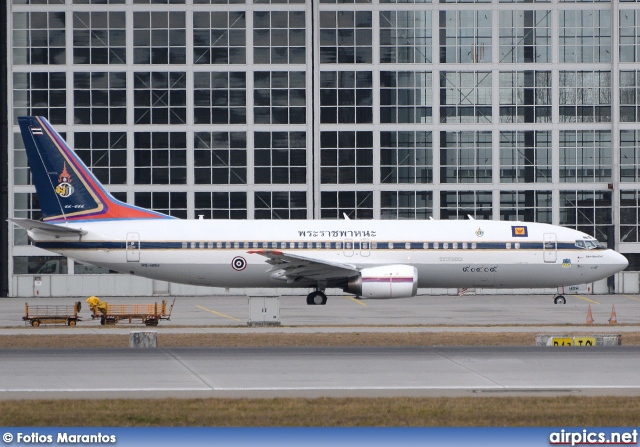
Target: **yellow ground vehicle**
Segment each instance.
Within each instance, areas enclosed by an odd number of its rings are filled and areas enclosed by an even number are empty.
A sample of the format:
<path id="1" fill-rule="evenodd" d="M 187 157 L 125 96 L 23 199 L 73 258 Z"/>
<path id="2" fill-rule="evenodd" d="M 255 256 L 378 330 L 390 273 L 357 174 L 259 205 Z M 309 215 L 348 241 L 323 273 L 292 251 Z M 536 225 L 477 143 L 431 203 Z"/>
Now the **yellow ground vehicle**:
<path id="1" fill-rule="evenodd" d="M 91 316 L 94 320 L 99 318 L 102 325 L 111 325 L 121 321 L 126 321 L 131 324 L 139 321 L 147 326 L 157 326 L 160 320 L 170 320 L 171 313 L 175 302 L 175 298 L 167 313 L 167 303 L 164 299 L 159 305 L 157 302 L 153 304 L 110 304 L 101 300 L 93 295 L 86 300 L 92 312 Z"/>

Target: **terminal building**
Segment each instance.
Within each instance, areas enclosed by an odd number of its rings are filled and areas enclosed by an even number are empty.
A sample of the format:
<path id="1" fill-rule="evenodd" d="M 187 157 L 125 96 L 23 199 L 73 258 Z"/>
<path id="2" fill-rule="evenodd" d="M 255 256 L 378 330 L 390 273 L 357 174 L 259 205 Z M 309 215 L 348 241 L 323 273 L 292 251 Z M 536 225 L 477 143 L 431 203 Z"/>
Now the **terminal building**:
<path id="1" fill-rule="evenodd" d="M 16 117 L 42 114 L 50 121 L 116 198 L 181 218 L 228 219 L 402 219 L 492 219 L 546 222 L 580 229 L 628 256 L 630 268 L 594 290 L 637 293 L 640 264 L 640 3 L 631 1 L 381 0 L 8 0 L 5 11 L 6 43 L 0 51 L 5 66 L 1 118 L 2 296 L 41 296 L 212 293 L 211 289 L 202 290 L 122 275 L 73 262 L 31 246 L 25 231 L 5 222 L 7 217 L 39 218 L 39 210 Z"/>

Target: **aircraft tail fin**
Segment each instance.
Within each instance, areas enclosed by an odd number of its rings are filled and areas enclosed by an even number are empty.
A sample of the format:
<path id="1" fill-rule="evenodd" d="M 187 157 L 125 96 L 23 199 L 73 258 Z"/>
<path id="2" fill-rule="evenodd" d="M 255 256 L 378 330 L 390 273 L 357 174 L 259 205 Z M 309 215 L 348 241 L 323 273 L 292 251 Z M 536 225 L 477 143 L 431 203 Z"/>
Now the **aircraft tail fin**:
<path id="1" fill-rule="evenodd" d="M 85 220 L 173 218 L 167 215 L 127 204 L 112 197 L 97 179 L 54 129 L 44 117 L 18 117 L 18 119 L 32 176 L 40 204 L 44 221 L 53 222 Z"/>

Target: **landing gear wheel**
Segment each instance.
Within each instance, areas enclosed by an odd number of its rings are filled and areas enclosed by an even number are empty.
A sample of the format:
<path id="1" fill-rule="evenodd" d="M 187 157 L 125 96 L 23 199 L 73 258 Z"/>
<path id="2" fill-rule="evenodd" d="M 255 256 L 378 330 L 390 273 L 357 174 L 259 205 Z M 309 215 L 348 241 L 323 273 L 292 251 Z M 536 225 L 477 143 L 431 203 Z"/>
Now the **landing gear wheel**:
<path id="1" fill-rule="evenodd" d="M 327 298 L 325 294 L 321 291 L 317 291 L 310 293 L 307 297 L 307 304 L 310 305 L 325 305 L 327 301 Z"/>
<path id="2" fill-rule="evenodd" d="M 564 296 L 560 295 L 559 295 L 554 298 L 554 303 L 557 304 L 566 304 L 566 300 Z"/>

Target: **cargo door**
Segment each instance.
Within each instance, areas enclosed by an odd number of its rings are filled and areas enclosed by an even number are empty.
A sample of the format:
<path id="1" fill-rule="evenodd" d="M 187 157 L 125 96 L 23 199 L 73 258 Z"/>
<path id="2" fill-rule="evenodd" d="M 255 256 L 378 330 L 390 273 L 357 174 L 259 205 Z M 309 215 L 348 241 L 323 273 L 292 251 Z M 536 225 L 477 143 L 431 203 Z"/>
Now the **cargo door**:
<path id="1" fill-rule="evenodd" d="M 140 262 L 140 237 L 139 233 L 131 232 L 126 234 L 126 258 L 127 262 Z"/>

